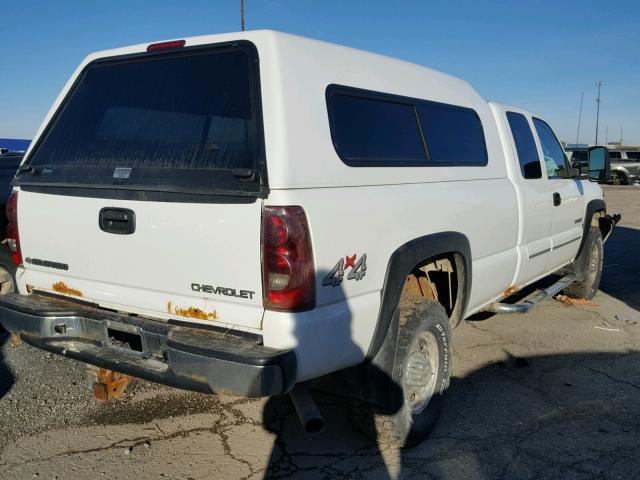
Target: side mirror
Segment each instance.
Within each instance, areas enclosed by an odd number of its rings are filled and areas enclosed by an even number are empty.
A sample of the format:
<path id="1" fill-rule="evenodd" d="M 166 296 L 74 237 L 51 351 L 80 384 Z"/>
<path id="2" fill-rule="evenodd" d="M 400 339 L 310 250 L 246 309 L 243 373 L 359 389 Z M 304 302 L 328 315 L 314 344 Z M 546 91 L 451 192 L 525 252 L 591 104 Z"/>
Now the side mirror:
<path id="1" fill-rule="evenodd" d="M 610 162 L 608 156 L 608 152 L 607 147 L 599 146 L 589 148 L 588 155 L 588 164 L 589 180 L 595 182 L 605 182 L 609 180 L 610 172 Z"/>

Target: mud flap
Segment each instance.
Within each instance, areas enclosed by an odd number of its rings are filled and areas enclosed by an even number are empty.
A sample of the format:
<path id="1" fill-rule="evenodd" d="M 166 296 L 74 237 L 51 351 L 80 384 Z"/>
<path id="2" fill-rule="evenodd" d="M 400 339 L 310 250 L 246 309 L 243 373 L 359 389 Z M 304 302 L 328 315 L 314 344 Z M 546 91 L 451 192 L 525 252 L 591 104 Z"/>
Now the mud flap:
<path id="1" fill-rule="evenodd" d="M 599 227 L 602 234 L 603 239 L 603 243 L 605 243 L 613 231 L 613 228 L 618 224 L 621 219 L 621 214 L 615 214 L 613 215 L 606 215 L 599 218 Z"/>

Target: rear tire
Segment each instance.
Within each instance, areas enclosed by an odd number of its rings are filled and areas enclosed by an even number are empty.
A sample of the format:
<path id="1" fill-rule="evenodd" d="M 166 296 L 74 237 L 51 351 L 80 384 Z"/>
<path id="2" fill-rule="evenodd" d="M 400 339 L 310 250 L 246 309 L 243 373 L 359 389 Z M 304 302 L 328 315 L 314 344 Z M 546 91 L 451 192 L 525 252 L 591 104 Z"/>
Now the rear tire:
<path id="1" fill-rule="evenodd" d="M 16 266 L 9 250 L 6 246 L 2 245 L 0 247 L 0 295 L 10 293 L 14 293 L 16 290 L 16 284 L 15 280 Z"/>
<path id="2" fill-rule="evenodd" d="M 598 227 L 590 227 L 580 256 L 575 262 L 579 268 L 577 269 L 583 272 L 583 278 L 573 283 L 564 289 L 564 293 L 571 298 L 591 300 L 596 294 L 600 283 L 603 266 L 603 244 L 601 232 Z"/>
<path id="3" fill-rule="evenodd" d="M 441 410 L 445 392 L 449 385 L 452 355 L 450 322 L 443 306 L 438 301 L 412 298 L 402 298 L 400 304 L 400 320 L 394 370 L 392 378 L 401 387 L 405 400 L 399 411 L 392 417 L 393 431 L 400 445 L 404 447 L 412 447 L 424 440 L 434 427 Z"/>
<path id="4" fill-rule="evenodd" d="M 350 412 L 350 417 L 355 427 L 374 440 L 384 444 L 394 444 L 402 448 L 409 448 L 418 444 L 427 437 L 435 425 L 442 407 L 444 394 L 449 385 L 452 356 L 451 345 L 451 326 L 444 307 L 438 301 L 417 297 L 403 297 L 399 303 L 394 318 L 398 323 L 398 333 L 389 337 L 386 341 L 395 343 L 388 367 L 384 373 L 377 372 L 377 380 L 372 381 L 374 404 L 355 400 Z"/>
<path id="5" fill-rule="evenodd" d="M 16 266 L 12 258 L 11 253 L 7 247 L 3 245 L 0 245 L 0 295 L 16 292 L 16 285 L 15 278 Z M 0 332 L 4 331 L 4 329 L 0 324 Z"/>
<path id="6" fill-rule="evenodd" d="M 627 185 L 630 183 L 629 182 L 625 174 L 621 172 L 612 172 L 611 175 L 611 183 L 614 185 Z"/>

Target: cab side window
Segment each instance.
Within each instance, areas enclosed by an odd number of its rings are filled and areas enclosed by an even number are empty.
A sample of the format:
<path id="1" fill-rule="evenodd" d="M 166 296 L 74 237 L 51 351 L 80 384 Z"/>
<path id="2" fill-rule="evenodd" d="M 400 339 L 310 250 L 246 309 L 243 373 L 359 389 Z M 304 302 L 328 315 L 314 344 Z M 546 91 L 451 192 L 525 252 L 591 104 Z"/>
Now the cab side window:
<path id="1" fill-rule="evenodd" d="M 507 112 L 506 115 L 514 141 L 520 166 L 522 177 L 526 179 L 538 179 L 542 177 L 542 170 L 534 138 L 528 122 L 525 116 L 519 113 L 513 112 Z"/>
<path id="2" fill-rule="evenodd" d="M 533 122 L 540 141 L 548 177 L 550 178 L 567 177 L 566 161 L 564 152 L 555 135 L 547 123 L 537 118 L 533 118 Z"/>

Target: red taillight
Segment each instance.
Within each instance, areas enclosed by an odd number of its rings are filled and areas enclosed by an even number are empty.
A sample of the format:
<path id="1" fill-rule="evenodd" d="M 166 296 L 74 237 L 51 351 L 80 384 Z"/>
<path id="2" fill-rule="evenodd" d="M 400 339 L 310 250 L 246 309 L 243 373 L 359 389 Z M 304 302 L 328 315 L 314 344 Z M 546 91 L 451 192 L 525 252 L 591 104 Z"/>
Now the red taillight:
<path id="1" fill-rule="evenodd" d="M 263 211 L 262 234 L 263 276 L 264 305 L 267 310 L 296 311 L 310 309 L 315 306 L 315 271 L 309 229 L 305 213 L 302 207 L 295 206 L 285 207 L 265 207 Z"/>
<path id="2" fill-rule="evenodd" d="M 181 48 L 185 46 L 185 40 L 176 40 L 172 41 L 162 42 L 151 44 L 147 47 L 147 52 L 170 49 Z"/>
<path id="3" fill-rule="evenodd" d="M 22 258 L 19 235 L 17 209 L 18 192 L 13 191 L 9 197 L 6 204 L 6 215 L 8 223 L 7 222 L 6 234 L 7 242 L 12 254 L 12 258 L 16 265 L 22 265 Z"/>

